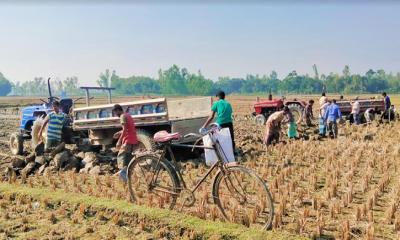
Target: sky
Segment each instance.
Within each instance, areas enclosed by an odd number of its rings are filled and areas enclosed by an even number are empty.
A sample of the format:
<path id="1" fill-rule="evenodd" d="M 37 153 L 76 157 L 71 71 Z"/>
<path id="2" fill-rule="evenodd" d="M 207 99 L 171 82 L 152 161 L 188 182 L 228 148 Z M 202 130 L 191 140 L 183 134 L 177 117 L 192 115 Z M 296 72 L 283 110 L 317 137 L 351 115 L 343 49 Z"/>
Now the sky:
<path id="1" fill-rule="evenodd" d="M 313 73 L 312 65 L 316 63 L 319 73 L 342 72 L 344 65 L 349 65 L 352 73 L 364 73 L 369 69 L 383 69 L 387 72 L 400 72 L 400 5 L 393 1 L 384 1 L 380 4 L 365 2 L 348 4 L 344 1 L 331 1 L 326 4 L 319 4 L 315 1 L 298 3 L 288 2 L 282 4 L 275 2 L 230 3 L 226 0 L 215 4 L 210 1 L 194 4 L 182 4 L 178 2 L 156 3 L 130 2 L 102 3 L 98 4 L 82 3 L 68 4 L 44 2 L 31 3 L 25 2 L 17 4 L 0 1 L 0 71 L 11 81 L 24 81 L 31 80 L 35 77 L 50 77 L 62 79 L 71 76 L 77 76 L 82 85 L 93 85 L 101 72 L 106 69 L 115 70 L 119 76 L 143 75 L 156 77 L 159 69 L 166 69 L 174 64 L 194 72 L 201 70 L 206 77 L 216 80 L 219 76 L 244 77 L 248 74 L 268 74 L 273 70 L 277 71 L 280 78 L 295 70 L 299 73 Z"/>

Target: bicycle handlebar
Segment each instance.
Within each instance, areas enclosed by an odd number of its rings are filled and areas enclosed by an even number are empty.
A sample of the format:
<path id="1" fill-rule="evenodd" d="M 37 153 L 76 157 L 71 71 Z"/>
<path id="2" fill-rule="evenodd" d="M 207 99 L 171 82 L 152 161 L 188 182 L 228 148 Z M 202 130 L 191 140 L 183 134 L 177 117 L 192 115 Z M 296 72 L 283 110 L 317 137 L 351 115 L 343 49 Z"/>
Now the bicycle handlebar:
<path id="1" fill-rule="evenodd" d="M 182 138 L 186 138 L 193 137 L 199 138 L 204 137 L 202 135 L 194 133 L 190 133 L 183 136 L 185 137 Z"/>

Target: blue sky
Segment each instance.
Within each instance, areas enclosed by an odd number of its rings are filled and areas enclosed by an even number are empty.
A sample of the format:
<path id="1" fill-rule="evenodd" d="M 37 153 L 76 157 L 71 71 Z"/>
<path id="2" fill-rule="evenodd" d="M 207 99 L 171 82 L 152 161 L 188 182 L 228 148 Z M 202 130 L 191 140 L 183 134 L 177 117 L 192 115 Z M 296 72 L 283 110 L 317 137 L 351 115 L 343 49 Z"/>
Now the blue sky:
<path id="1" fill-rule="evenodd" d="M 84 85 L 93 84 L 100 73 L 107 68 L 116 70 L 119 76 L 140 75 L 157 76 L 158 69 L 164 69 L 175 63 L 192 71 L 201 70 L 205 76 L 215 79 L 219 76 L 244 77 L 247 73 L 258 74 L 268 74 L 275 69 L 281 78 L 294 69 L 301 73 L 312 73 L 312 65 L 316 63 L 321 73 L 341 72 L 345 64 L 350 65 L 351 72 L 364 73 L 370 68 L 382 68 L 389 72 L 400 72 L 400 4 L 385 2 L 381 4 L 348 4 L 340 3 L 318 4 L 311 2 L 300 4 L 257 3 L 247 4 L 229 4 L 225 2 L 214 4 L 206 4 L 102 4 L 4 4 L 0 4 L 0 70 L 8 79 L 16 81 L 24 81 L 32 79 L 36 76 L 50 76 L 62 79 L 69 76 L 77 76 Z"/>

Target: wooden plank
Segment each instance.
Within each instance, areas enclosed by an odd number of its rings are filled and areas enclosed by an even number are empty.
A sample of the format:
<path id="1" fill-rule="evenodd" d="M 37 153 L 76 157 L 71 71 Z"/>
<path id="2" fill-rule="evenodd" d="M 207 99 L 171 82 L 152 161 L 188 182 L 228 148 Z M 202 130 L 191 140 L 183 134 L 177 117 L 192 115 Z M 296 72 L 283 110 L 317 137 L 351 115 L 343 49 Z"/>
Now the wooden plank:
<path id="1" fill-rule="evenodd" d="M 77 108 L 73 109 L 73 112 L 85 111 L 92 110 L 105 109 L 109 108 L 113 108 L 115 104 L 118 104 L 122 106 L 122 107 L 129 106 L 141 105 L 148 104 L 157 103 L 161 103 L 166 102 L 166 99 L 164 98 L 157 98 L 153 99 L 150 99 L 142 100 L 131 102 L 116 103 L 110 104 L 98 105 L 94 106 Z"/>
<path id="2" fill-rule="evenodd" d="M 74 124 L 87 123 L 97 122 L 102 121 L 117 121 L 120 119 L 117 117 L 109 117 L 107 118 L 100 118 L 88 119 L 74 120 Z M 137 115 L 131 115 L 132 118 L 136 120 L 139 119 L 161 117 L 166 117 L 167 115 L 168 114 L 164 112 L 162 113 L 143 114 Z"/>
<path id="3" fill-rule="evenodd" d="M 74 131 L 83 130 L 105 129 L 112 128 L 121 128 L 121 126 L 119 122 L 115 123 L 105 124 L 104 123 L 92 125 L 81 125 L 83 126 L 78 125 L 74 125 L 73 128 Z M 147 122 L 135 123 L 136 127 L 151 126 L 166 125 L 170 124 L 170 122 L 166 120 L 162 121 L 152 122 Z"/>
<path id="4" fill-rule="evenodd" d="M 203 97 L 199 98 L 194 98 L 174 100 L 167 100 L 168 112 L 169 120 L 184 119 L 188 119 L 200 117 L 204 117 L 209 115 L 211 110 L 212 98 L 210 97 Z"/>

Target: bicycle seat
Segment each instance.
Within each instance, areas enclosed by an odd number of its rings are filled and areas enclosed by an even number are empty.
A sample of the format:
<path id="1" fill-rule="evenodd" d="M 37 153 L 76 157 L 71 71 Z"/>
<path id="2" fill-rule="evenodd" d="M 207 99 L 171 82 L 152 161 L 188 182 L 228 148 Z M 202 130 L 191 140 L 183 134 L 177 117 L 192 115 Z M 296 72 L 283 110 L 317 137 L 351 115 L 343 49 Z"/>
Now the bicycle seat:
<path id="1" fill-rule="evenodd" d="M 155 133 L 154 137 L 154 141 L 159 143 L 163 143 L 174 140 L 178 140 L 182 137 L 181 136 L 179 132 L 175 133 L 168 133 L 167 131 L 163 130 L 164 131 L 160 131 L 156 133 Z"/>

